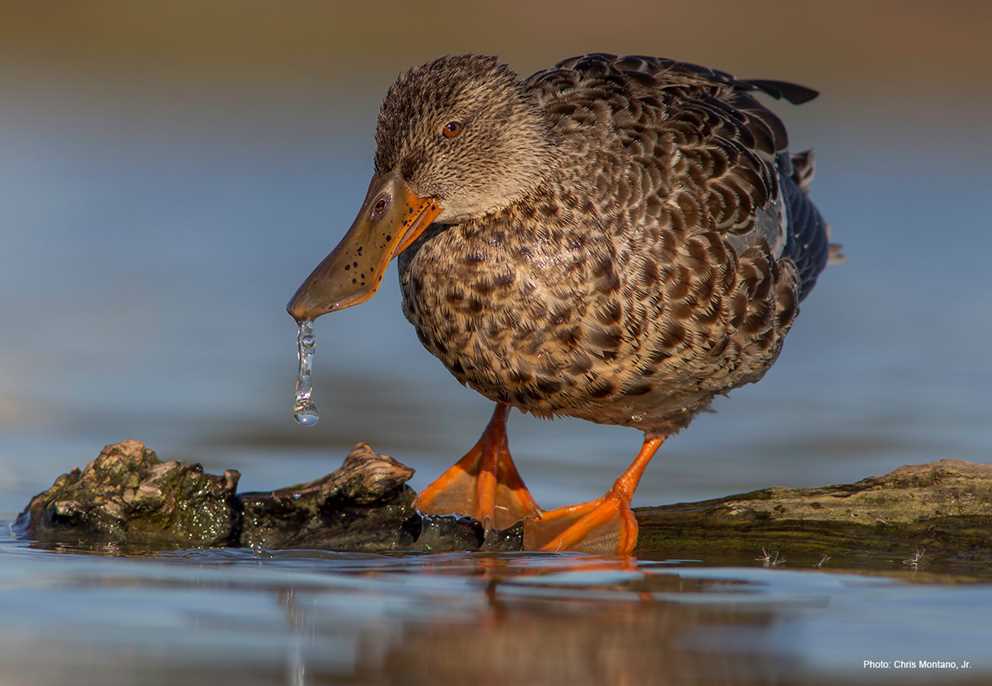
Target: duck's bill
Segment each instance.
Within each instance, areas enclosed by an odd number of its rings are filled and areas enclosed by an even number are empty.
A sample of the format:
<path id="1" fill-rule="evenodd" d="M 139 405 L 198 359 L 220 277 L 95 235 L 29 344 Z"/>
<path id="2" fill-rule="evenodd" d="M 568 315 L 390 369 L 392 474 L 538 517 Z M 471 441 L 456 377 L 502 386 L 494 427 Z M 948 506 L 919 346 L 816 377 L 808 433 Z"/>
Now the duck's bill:
<path id="1" fill-rule="evenodd" d="M 352 226 L 342 240 L 301 285 L 287 307 L 288 312 L 298 321 L 311 320 L 325 314 L 357 305 L 371 298 L 378 289 L 390 261 L 414 242 L 441 212 L 441 207 L 434 199 L 418 197 L 398 173 L 392 173 L 372 179 L 366 198 Z"/>

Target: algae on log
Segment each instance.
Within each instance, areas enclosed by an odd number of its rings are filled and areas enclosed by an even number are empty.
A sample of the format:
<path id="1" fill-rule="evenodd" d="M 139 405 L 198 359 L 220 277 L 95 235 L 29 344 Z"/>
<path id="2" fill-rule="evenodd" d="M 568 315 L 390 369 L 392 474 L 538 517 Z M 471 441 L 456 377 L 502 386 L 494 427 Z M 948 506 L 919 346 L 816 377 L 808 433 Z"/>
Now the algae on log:
<path id="1" fill-rule="evenodd" d="M 206 474 L 200 465 L 175 461 L 163 462 L 141 442 L 132 440 L 106 446 L 98 457 L 81 470 L 77 469 L 58 477 L 51 488 L 33 498 L 14 523 L 16 534 L 42 542 L 90 549 L 110 544 L 141 552 L 154 548 L 210 547 L 215 546 L 270 548 L 307 547 L 359 552 L 410 551 L 416 552 L 519 548 L 519 531 L 484 542 L 482 527 L 472 519 L 451 517 L 420 517 L 413 505 L 416 493 L 406 484 L 414 470 L 362 443 L 355 445 L 339 469 L 315 481 L 264 492 L 235 493 L 240 473 L 227 469 L 222 477 Z"/>
<path id="2" fill-rule="evenodd" d="M 108 446 L 86 468 L 61 475 L 49 489 L 33 499 L 14 525 L 18 534 L 46 542 L 88 546 L 105 542 L 162 547 L 238 546 L 266 548 L 308 547 L 352 551 L 519 550 L 521 545 L 520 526 L 485 537 L 479 523 L 467 518 L 419 516 L 414 507 L 415 492 L 406 484 L 414 470 L 362 443 L 352 449 L 341 468 L 317 480 L 272 491 L 235 494 L 239 473 L 228 469 L 222 477 L 205 474 L 200 466 L 161 461 L 139 441 L 127 441 Z M 715 500 L 635 509 L 640 528 L 639 555 L 751 560 L 763 548 L 788 554 L 790 563 L 814 564 L 825 556 L 860 564 L 899 561 L 924 548 L 928 560 L 987 565 L 992 559 L 992 466 L 942 459 L 934 463 L 903 467 L 883 476 L 868 478 L 853 484 L 802 489 L 770 488 Z"/>
<path id="3" fill-rule="evenodd" d="M 929 561 L 986 565 L 992 561 L 992 465 L 945 459 L 925 464 L 904 466 L 882 476 L 870 477 L 855 483 L 815 488 L 771 488 L 706 501 L 636 509 L 640 529 L 639 549 L 660 553 L 671 552 L 680 556 L 718 551 L 751 555 L 762 548 L 788 552 L 790 561 L 814 563 L 825 555 L 834 559 L 857 563 L 907 560 L 922 550 Z"/>
<path id="4" fill-rule="evenodd" d="M 161 462 L 154 452 L 138 441 L 128 440 L 106 446 L 100 454 L 82 470 L 77 468 L 57 478 L 51 488 L 33 498 L 15 522 L 15 531 L 42 541 L 69 545 L 106 543 L 175 546 L 216 546 L 229 544 L 238 528 L 238 511 L 235 491 L 240 475 L 236 470 L 226 470 L 223 476 L 207 475 L 199 464 L 188 465 L 177 461 Z"/>
<path id="5" fill-rule="evenodd" d="M 340 469 L 314 482 L 269 492 L 235 494 L 240 473 L 228 469 L 223 476 L 206 475 L 200 465 L 175 461 L 163 462 L 139 440 L 107 445 L 97 458 L 85 467 L 59 476 L 50 489 L 34 497 L 14 523 L 17 534 L 47 543 L 92 547 L 107 543 L 143 547 L 207 547 L 211 546 L 286 547 L 323 547 L 347 550 L 386 550 L 414 542 L 404 525 L 413 514 L 414 492 L 404 484 L 414 472 L 389 456 L 377 454 L 365 444 L 356 444 Z"/>

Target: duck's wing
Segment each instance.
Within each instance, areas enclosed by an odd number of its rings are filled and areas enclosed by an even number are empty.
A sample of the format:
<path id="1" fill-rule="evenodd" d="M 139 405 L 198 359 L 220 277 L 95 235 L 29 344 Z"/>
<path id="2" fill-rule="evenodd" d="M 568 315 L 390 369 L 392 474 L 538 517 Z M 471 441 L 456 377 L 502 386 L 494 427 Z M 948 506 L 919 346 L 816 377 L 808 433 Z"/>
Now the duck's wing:
<path id="1" fill-rule="evenodd" d="M 780 118 L 755 98 L 757 92 L 798 104 L 814 99 L 816 91 L 791 83 L 761 79 L 737 79 L 726 72 L 664 58 L 596 53 L 571 58 L 528 78 L 525 84 L 550 117 L 555 130 L 564 136 L 579 134 L 591 139 L 613 136 L 639 173 L 620 173 L 605 160 L 595 185 L 620 204 L 633 216 L 687 226 L 688 230 L 719 231 L 739 255 L 765 241 L 775 259 L 790 258 L 798 267 L 800 298 L 809 291 L 826 262 L 828 240 L 823 219 L 795 178 L 788 149 L 788 133 Z"/>

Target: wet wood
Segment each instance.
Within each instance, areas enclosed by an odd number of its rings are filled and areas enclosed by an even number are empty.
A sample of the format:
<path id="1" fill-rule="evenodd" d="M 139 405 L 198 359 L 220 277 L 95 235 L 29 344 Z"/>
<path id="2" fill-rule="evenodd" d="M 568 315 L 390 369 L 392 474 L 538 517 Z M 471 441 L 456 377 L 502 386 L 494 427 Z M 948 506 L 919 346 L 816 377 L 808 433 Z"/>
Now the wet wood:
<path id="1" fill-rule="evenodd" d="M 404 524 L 416 515 L 413 505 L 415 494 L 406 484 L 415 471 L 387 455 L 379 454 L 362 442 L 353 447 L 340 468 L 317 480 L 266 492 L 240 494 L 242 521 L 236 545 L 257 548 L 314 547 L 342 550 L 384 551 L 412 545 L 415 539 Z"/>
<path id="2" fill-rule="evenodd" d="M 240 474 L 232 469 L 219 476 L 206 474 L 200 465 L 171 461 L 163 462 L 140 441 L 129 440 L 106 446 L 99 455 L 82 469 L 77 468 L 58 477 L 50 488 L 33 498 L 14 524 L 16 533 L 49 543 L 85 547 L 101 545 L 137 543 L 155 546 L 215 546 L 229 544 L 237 530 L 238 504 L 235 493 Z"/>
<path id="3" fill-rule="evenodd" d="M 762 551 L 792 565 L 814 565 L 828 557 L 831 566 L 897 563 L 915 568 L 935 564 L 988 565 L 992 560 L 992 466 L 959 460 L 945 459 L 925 464 L 904 466 L 884 475 L 866 478 L 855 483 L 814 488 L 769 488 L 707 501 L 637 509 L 636 513 L 640 526 L 640 549 L 656 555 L 689 556 L 748 556 L 749 560 Z"/>
<path id="4" fill-rule="evenodd" d="M 198 465 L 172 461 L 164 462 L 137 440 L 108 445 L 91 464 L 58 477 L 51 488 L 32 499 L 14 526 L 19 535 L 44 542 L 81 547 L 105 545 L 152 547 L 223 546 L 265 548 L 305 547 L 355 551 L 519 550 L 520 527 L 484 539 L 481 527 L 470 518 L 422 517 L 413 508 L 415 493 L 407 484 L 414 470 L 362 443 L 355 446 L 338 469 L 315 481 L 262 492 L 237 493 L 238 471 L 210 476 Z M 916 567 L 939 562 L 973 566 L 992 563 L 992 466 L 956 460 L 908 466 L 851 484 L 799 489 L 775 487 L 706 501 L 636 509 L 640 530 L 639 556 L 751 561 L 764 559 L 769 565 L 812 566 L 831 560 L 830 566 L 907 563 Z"/>

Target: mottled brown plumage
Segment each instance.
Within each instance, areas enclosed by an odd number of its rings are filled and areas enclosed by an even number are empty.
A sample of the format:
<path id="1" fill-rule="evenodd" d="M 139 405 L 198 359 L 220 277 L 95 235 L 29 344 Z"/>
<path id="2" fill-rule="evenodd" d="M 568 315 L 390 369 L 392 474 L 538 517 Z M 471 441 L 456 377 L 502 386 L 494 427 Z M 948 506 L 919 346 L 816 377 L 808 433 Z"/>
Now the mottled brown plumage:
<path id="1" fill-rule="evenodd" d="M 289 313 L 300 322 L 358 304 L 373 296 L 390 260 L 398 254 L 404 311 L 424 344 L 457 378 L 497 403 L 492 419 L 475 445 L 417 496 L 417 509 L 428 514 L 471 514 L 490 532 L 522 521 L 525 548 L 552 551 L 572 549 L 628 555 L 635 550 L 638 529 L 630 501 L 647 466 L 668 435 L 685 427 L 716 395 L 761 378 L 774 361 L 806 295 L 831 256 L 826 227 L 806 193 L 814 172 L 811 153 L 789 156 L 786 129 L 778 118 L 755 99 L 755 92 L 801 104 L 817 94 L 800 86 L 770 80 L 738 80 L 722 72 L 659 58 L 591 54 L 571 59 L 523 80 L 495 58 L 471 55 L 442 58 L 402 75 L 387 93 L 378 122 L 374 176 L 359 213 L 343 239 L 306 279 L 289 304 Z M 510 406 L 540 416 L 567 415 L 640 429 L 645 438 L 634 459 L 600 499 L 543 512 L 527 489 L 510 455 L 506 424 Z"/>
<path id="2" fill-rule="evenodd" d="M 567 415 L 665 436 L 682 428 L 717 395 L 761 378 L 775 360 L 798 311 L 798 303 L 813 286 L 829 255 L 825 223 L 805 193 L 812 173 L 811 157 L 789 158 L 785 126 L 755 98 L 756 91 L 798 103 L 814 98 L 814 91 L 782 82 L 737 80 L 722 72 L 664 59 L 593 54 L 569 59 L 522 81 L 492 57 L 446 57 L 402 76 L 384 102 L 377 135 L 376 174 L 396 168 L 419 194 L 439 198 L 445 213 L 399 259 L 404 311 L 425 346 L 461 381 L 489 398 L 539 416 Z M 465 134 L 450 142 L 437 135 L 446 120 L 464 122 Z"/>

